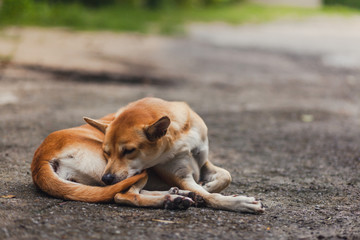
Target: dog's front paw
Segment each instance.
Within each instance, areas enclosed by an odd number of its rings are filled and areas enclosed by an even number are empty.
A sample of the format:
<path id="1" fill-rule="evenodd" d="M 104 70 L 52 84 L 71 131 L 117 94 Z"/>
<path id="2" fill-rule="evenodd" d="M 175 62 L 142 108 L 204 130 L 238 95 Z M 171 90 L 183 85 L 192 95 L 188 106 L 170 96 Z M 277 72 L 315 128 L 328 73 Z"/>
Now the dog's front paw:
<path id="1" fill-rule="evenodd" d="M 257 201 L 254 197 L 238 196 L 234 195 L 236 196 L 233 196 L 234 200 L 236 200 L 236 204 L 235 205 L 238 211 L 244 212 L 255 213 L 263 213 L 265 212 L 265 208 L 261 201 Z"/>
<path id="2" fill-rule="evenodd" d="M 193 202 L 192 206 L 197 207 L 203 207 L 206 205 L 203 197 L 199 195 L 194 192 L 189 191 L 185 190 L 180 190 L 180 189 L 176 187 L 172 187 L 169 191 L 170 194 L 180 195 L 186 197 L 187 197 L 192 199 L 194 203 Z"/>
<path id="3" fill-rule="evenodd" d="M 188 197 L 192 199 L 194 201 L 194 205 L 192 206 L 199 207 L 205 207 L 206 205 L 206 203 L 203 197 L 199 195 L 194 192 L 189 192 L 188 195 Z"/>
<path id="4" fill-rule="evenodd" d="M 164 207 L 165 209 L 174 210 L 185 210 L 189 208 L 190 206 L 194 204 L 194 201 L 190 198 L 182 196 L 174 195 L 167 195 L 165 196 Z"/>
<path id="5" fill-rule="evenodd" d="M 247 204 L 247 209 L 249 210 L 248 212 L 254 213 L 258 213 L 260 214 L 265 212 L 265 208 L 261 201 L 254 201 L 252 202 Z"/>

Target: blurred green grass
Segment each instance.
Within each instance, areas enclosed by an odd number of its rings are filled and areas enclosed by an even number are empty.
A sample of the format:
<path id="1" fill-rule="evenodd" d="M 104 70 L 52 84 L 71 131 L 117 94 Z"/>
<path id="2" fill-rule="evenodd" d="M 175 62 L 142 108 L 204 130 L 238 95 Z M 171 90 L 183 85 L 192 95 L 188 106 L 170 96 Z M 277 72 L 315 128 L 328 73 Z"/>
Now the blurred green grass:
<path id="1" fill-rule="evenodd" d="M 227 5 L 218 5 L 198 7 L 167 7 L 156 9 L 137 8 L 132 6 L 115 4 L 102 6 L 97 8 L 88 7 L 78 3 L 49 3 L 41 1 L 32 1 L 22 0 L 18 6 L 3 6 L 0 10 L 0 26 L 10 26 L 14 25 L 21 26 L 66 27 L 77 30 L 96 30 L 127 31 L 145 33 L 166 34 L 183 33 L 185 25 L 192 22 L 225 22 L 233 24 L 252 23 L 258 23 L 270 21 L 283 18 L 293 19 L 319 15 L 351 15 L 360 14 L 359 10 L 335 6 L 328 6 L 318 9 L 287 7 L 265 6 L 247 3 L 242 3 Z"/>

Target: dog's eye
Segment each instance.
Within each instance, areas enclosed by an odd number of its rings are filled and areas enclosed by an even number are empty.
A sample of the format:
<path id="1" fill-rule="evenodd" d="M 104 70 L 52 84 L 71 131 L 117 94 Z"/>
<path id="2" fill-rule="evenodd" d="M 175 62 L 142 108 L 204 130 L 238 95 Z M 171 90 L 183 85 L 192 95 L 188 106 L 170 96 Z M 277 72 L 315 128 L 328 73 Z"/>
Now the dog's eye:
<path id="1" fill-rule="evenodd" d="M 126 147 L 123 151 L 124 156 L 125 155 L 133 153 L 136 149 L 134 148 L 126 149 Z"/>
<path id="2" fill-rule="evenodd" d="M 110 153 L 105 151 L 103 151 L 104 155 L 107 157 L 111 156 L 110 155 Z"/>

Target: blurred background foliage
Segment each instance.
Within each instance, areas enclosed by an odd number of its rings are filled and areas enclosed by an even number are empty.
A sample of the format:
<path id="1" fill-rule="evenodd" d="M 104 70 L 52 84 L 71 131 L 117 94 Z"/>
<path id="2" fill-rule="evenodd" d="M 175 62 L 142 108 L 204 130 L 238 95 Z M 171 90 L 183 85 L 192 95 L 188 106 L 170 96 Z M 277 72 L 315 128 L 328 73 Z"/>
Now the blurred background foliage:
<path id="1" fill-rule="evenodd" d="M 360 9 L 360 0 L 323 0 L 323 3 L 326 5 L 331 5 L 346 6 L 354 8 Z"/>
<path id="2" fill-rule="evenodd" d="M 244 0 L 0 0 L 0 26 L 18 25 L 23 26 L 62 26 L 80 30 L 101 30 L 124 31 L 132 31 L 146 33 L 156 33 L 165 34 L 182 32 L 184 24 L 195 21 L 199 22 L 220 21 L 237 24 L 247 22 L 262 22 L 272 20 L 280 17 L 300 17 L 323 13 L 336 13 L 351 14 L 355 11 L 345 7 L 327 7 L 320 9 L 310 9 L 304 8 L 264 6 L 250 3 Z M 326 5 L 338 5 L 354 7 L 360 7 L 360 0 L 323 0 Z"/>

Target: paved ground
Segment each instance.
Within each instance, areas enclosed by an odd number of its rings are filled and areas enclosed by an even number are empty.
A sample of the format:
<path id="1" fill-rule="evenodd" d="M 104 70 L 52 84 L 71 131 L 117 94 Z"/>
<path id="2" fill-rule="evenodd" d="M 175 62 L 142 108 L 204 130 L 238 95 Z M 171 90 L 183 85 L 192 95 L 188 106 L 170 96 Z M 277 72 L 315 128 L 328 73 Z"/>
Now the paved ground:
<path id="1" fill-rule="evenodd" d="M 198 238 L 202 239 L 360 239 L 360 65 L 356 64 L 360 56 L 360 31 L 360 18 L 337 19 L 318 19 L 301 22 L 282 22 L 253 26 L 233 27 L 217 25 L 195 25 L 190 28 L 189 37 L 168 38 L 108 33 L 78 33 L 64 30 L 8 29 L 0 35 L 1 76 L 0 81 L 0 217 L 0 239 L 170 239 Z M 155 96 L 167 99 L 185 100 L 205 119 L 210 131 L 211 158 L 214 163 L 229 170 L 233 177 L 233 182 L 224 194 L 240 193 L 261 198 L 268 208 L 264 215 L 255 215 L 191 208 L 186 211 L 172 211 L 124 207 L 113 204 L 90 204 L 57 200 L 40 193 L 33 185 L 29 168 L 33 153 L 42 140 L 52 131 L 82 124 L 82 116 L 99 117 L 129 102 L 145 96 Z M 7 195 L 15 195 L 15 198 L 3 198 Z"/>

